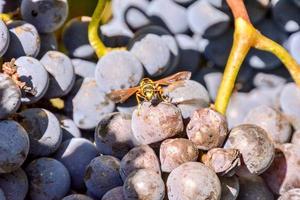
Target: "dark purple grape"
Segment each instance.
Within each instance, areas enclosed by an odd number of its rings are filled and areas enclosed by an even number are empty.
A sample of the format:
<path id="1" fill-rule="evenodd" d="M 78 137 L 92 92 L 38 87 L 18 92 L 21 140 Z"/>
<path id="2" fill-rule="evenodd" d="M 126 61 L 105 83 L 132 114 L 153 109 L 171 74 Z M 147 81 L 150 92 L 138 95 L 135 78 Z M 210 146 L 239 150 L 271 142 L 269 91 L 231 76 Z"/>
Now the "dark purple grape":
<path id="1" fill-rule="evenodd" d="M 202 35 L 206 37 L 206 38 L 210 38 L 218 36 L 225 32 L 228 28 L 230 19 L 228 15 L 225 13 L 219 10 L 210 4 L 206 1 L 196 1 L 196 2 L 189 6 L 187 10 L 187 19 L 190 29 L 196 34 Z"/>
<path id="2" fill-rule="evenodd" d="M 101 90 L 102 86 L 98 86 L 94 78 L 85 78 L 83 81 L 81 86 L 79 90 L 72 100 L 73 119 L 75 123 L 79 128 L 87 130 L 94 129 L 97 125 L 100 120 L 104 117 L 104 115 L 113 111 L 115 107 L 115 103 L 108 98 Z"/>
<path id="3" fill-rule="evenodd" d="M 207 150 L 217 147 L 221 147 L 223 144 L 228 132 L 228 127 L 226 119 L 223 115 L 214 110 L 210 108 L 201 108 L 196 110 L 191 117 L 191 119 L 186 128 L 187 135 L 190 140 L 196 145 L 198 149 Z"/>
<path id="4" fill-rule="evenodd" d="M 296 200 L 300 198 L 300 189 L 298 188 L 294 188 L 296 189 L 292 189 L 282 194 L 278 199 L 279 200 Z"/>
<path id="5" fill-rule="evenodd" d="M 238 177 L 237 176 L 229 177 L 222 177 L 221 175 L 220 179 L 222 190 L 221 195 L 221 199 L 224 200 L 236 200 L 238 196 L 239 192 L 239 187 L 240 189 Z"/>
<path id="6" fill-rule="evenodd" d="M 66 195 L 70 188 L 70 176 L 68 171 L 64 165 L 60 162 L 54 159 L 43 157 L 45 158 L 40 158 L 33 161 L 26 167 L 26 172 L 28 176 L 29 184 L 29 195 L 32 200 L 39 200 L 44 199 L 42 200 L 61 199 Z"/>
<path id="7" fill-rule="evenodd" d="M 57 36 L 53 33 L 48 33 L 46 34 L 40 34 L 41 44 L 40 50 L 38 56 L 36 57 L 41 58 L 45 55 L 43 54 L 47 53 L 49 51 L 54 51 L 58 49 L 58 43 L 56 37 Z"/>
<path id="8" fill-rule="evenodd" d="M 130 50 L 130 52 L 138 58 L 138 59 L 143 65 L 150 76 L 158 76 L 162 75 L 163 72 L 167 71 L 169 66 L 168 64 L 171 57 L 171 53 L 167 44 L 163 40 L 160 36 L 153 34 L 147 34 L 147 35 L 140 40 L 141 41 L 136 41 Z"/>
<path id="9" fill-rule="evenodd" d="M 21 4 L 21 0 L 0 0 L 0 13 L 6 13 L 16 11 L 17 9 Z"/>
<path id="10" fill-rule="evenodd" d="M 163 141 L 160 146 L 160 158 L 161 168 L 163 172 L 170 172 L 177 167 L 186 162 L 195 161 L 199 158 L 198 157 L 199 153 L 197 148 L 196 147 L 190 140 L 182 138 L 178 138 L 174 139 L 168 139 Z"/>
<path id="11" fill-rule="evenodd" d="M 118 186 L 120 187 L 116 187 L 112 189 L 105 193 L 105 194 L 102 198 L 101 200 L 125 200 L 125 198 L 123 192 L 123 186 Z"/>
<path id="12" fill-rule="evenodd" d="M 46 98 L 54 98 L 63 96 L 67 94 L 72 88 L 74 84 L 75 80 L 75 75 L 74 68 L 71 61 L 69 57 L 62 53 L 57 51 L 48 51 L 41 59 L 40 61 L 44 66 L 49 73 L 50 75 L 50 81 L 48 90 L 46 94 L 45 95 Z"/>
<path id="13" fill-rule="evenodd" d="M 122 186 L 123 182 L 119 174 L 120 162 L 116 157 L 110 156 L 102 155 L 104 156 L 100 156 L 93 159 L 86 168 L 85 175 L 84 179 L 86 187 L 90 194 L 97 198 L 102 198 L 103 195 L 110 190 L 118 186 Z"/>
<path id="14" fill-rule="evenodd" d="M 23 92 L 22 97 L 21 99 L 22 103 L 29 104 L 37 102 L 39 100 L 44 96 L 47 91 L 49 84 L 49 78 L 48 73 L 44 67 L 37 59 L 31 57 L 25 56 L 23 56 L 18 58 L 15 62 L 15 64 L 17 68 L 17 72 L 19 76 L 20 81 L 26 83 L 26 86 L 30 87 L 35 91 L 34 95 Z"/>
<path id="15" fill-rule="evenodd" d="M 71 19 L 64 27 L 64 29 L 62 35 L 62 40 L 64 45 L 68 52 L 71 57 L 82 58 L 89 59 L 87 58 L 92 58 L 94 54 L 94 50 L 92 46 L 90 45 L 88 37 L 88 29 L 89 23 L 91 19 L 88 17 L 82 16 L 84 17 L 79 17 Z"/>
<path id="16" fill-rule="evenodd" d="M 96 63 L 89 61 L 81 59 L 73 59 L 71 60 L 74 68 L 75 72 L 76 75 L 81 77 L 84 78 L 91 77 L 89 78 L 94 78 L 95 74 Z"/>
<path id="17" fill-rule="evenodd" d="M 83 138 L 73 138 L 71 139 L 66 141 L 62 143 L 60 147 L 54 156 L 56 159 L 60 161 L 65 165 L 69 172 L 72 180 L 72 188 L 80 190 L 84 189 L 84 176 L 86 167 L 90 162 L 91 160 L 97 156 L 98 156 L 98 152 L 94 144 L 92 143 L 88 140 Z"/>
<path id="18" fill-rule="evenodd" d="M 7 75 L 0 73 L 0 92 L 1 96 L 0 101 L 0 119 L 4 119 L 5 118 L 9 115 L 15 113 L 20 106 L 21 104 L 21 92 L 19 88 L 11 78 Z"/>
<path id="19" fill-rule="evenodd" d="M 56 116 L 58 119 L 59 120 L 62 131 L 62 142 L 63 142 L 69 139 L 74 138 L 80 138 L 81 136 L 81 132 L 72 119 L 67 118 L 66 116 L 60 115 L 56 115 Z"/>
<path id="20" fill-rule="evenodd" d="M 168 196 L 168 200 L 191 200 L 197 199 L 201 200 L 210 199 L 216 200 L 220 199 L 221 195 L 221 186 L 220 181 L 218 177 L 214 172 L 214 171 L 207 167 L 203 164 L 198 162 L 187 162 L 174 169 L 170 174 L 167 180 Z"/>
<path id="21" fill-rule="evenodd" d="M 162 102 L 155 106 L 153 106 L 151 102 L 144 101 L 138 109 L 135 110 L 132 116 L 132 128 L 133 134 L 137 141 L 141 144 L 149 144 L 161 141 L 181 133 L 183 132 L 183 122 L 181 114 L 180 109 L 170 103 Z"/>
<path id="22" fill-rule="evenodd" d="M 9 45 L 10 39 L 8 29 L 4 22 L 1 19 L 0 21 L 0 56 L 2 57 L 7 50 L 7 49 Z"/>
<path id="23" fill-rule="evenodd" d="M 116 157 L 120 159 L 132 148 L 137 144 L 133 136 L 131 128 L 131 115 L 123 113 L 111 113 L 104 116 L 99 123 L 95 131 L 95 142 L 99 152 L 105 155 L 111 155 Z"/>
<path id="24" fill-rule="evenodd" d="M 208 92 L 207 91 L 205 87 L 199 83 L 193 80 L 187 80 L 183 81 L 179 81 L 164 88 L 164 95 L 168 97 L 169 98 L 171 103 L 175 104 L 181 111 L 182 117 L 185 119 L 192 117 L 193 112 L 198 109 L 206 107 L 208 107 L 210 101 Z"/>
<path id="25" fill-rule="evenodd" d="M 97 64 L 95 74 L 95 78 L 100 90 L 107 93 L 113 90 L 124 89 L 132 87 L 138 85 L 141 80 L 143 76 L 143 68 L 141 64 L 135 56 L 131 53 L 127 51 L 112 51 L 107 54 L 100 59 Z"/>
<path id="26" fill-rule="evenodd" d="M 140 169 L 131 173 L 126 179 L 123 186 L 123 192 L 126 200 L 146 199 L 149 200 L 163 200 L 165 195 L 165 186 L 161 176 L 154 171 L 150 169 Z"/>
<path id="27" fill-rule="evenodd" d="M 254 124 L 261 127 L 262 128 L 267 132 L 269 136 L 274 142 L 281 143 L 285 143 L 289 141 L 291 136 L 292 130 L 290 125 L 288 121 L 282 113 L 276 110 L 271 107 L 262 105 L 254 108 L 247 114 L 244 120 L 244 123 L 250 124 Z"/>
<path id="28" fill-rule="evenodd" d="M 253 175 L 249 176 L 240 176 L 238 177 L 240 186 L 240 189 L 238 197 L 239 200 L 251 200 L 258 199 L 273 200 L 274 198 L 273 194 L 272 193 L 267 186 L 261 177 L 256 175 Z"/>
<path id="29" fill-rule="evenodd" d="M 283 30 L 289 33 L 291 33 L 300 30 L 300 18 L 299 14 L 300 8 L 295 5 L 292 1 L 280 0 L 276 1 L 272 1 L 272 12 L 275 23 Z"/>
<path id="30" fill-rule="evenodd" d="M 4 58 L 8 60 L 13 58 L 17 58 L 21 56 L 30 56 L 35 57 L 38 55 L 40 48 L 40 38 L 38 33 L 35 27 L 32 25 L 24 21 L 14 21 L 10 23 L 9 22 L 8 26 L 10 37 L 10 41 L 9 46 L 6 52 L 3 56 Z"/>
<path id="31" fill-rule="evenodd" d="M 32 0 L 23 0 L 21 6 L 21 10 L 22 18 L 30 23 L 31 23 L 37 28 L 39 32 L 44 33 L 48 33 L 53 32 L 60 28 L 65 21 L 68 15 L 68 4 L 67 0 L 38 0 L 40 1 Z"/>
<path id="32" fill-rule="evenodd" d="M 132 171 L 139 169 L 149 169 L 153 170 L 158 174 L 160 175 L 160 168 L 159 161 L 155 153 L 152 148 L 151 148 L 147 145 L 141 145 L 130 150 L 122 159 L 120 165 L 120 174 L 123 180 L 123 182 Z"/>
<path id="33" fill-rule="evenodd" d="M 2 189 L 0 187 L 0 200 L 6 200 L 6 198 Z"/>
<path id="34" fill-rule="evenodd" d="M 9 173 L 13 171 L 18 169 L 23 163 L 27 157 L 29 150 L 29 139 L 26 131 L 21 125 L 14 121 L 10 120 L 4 120 L 0 122 L 0 173 Z"/>
<path id="35" fill-rule="evenodd" d="M 266 131 L 260 127 L 252 124 L 243 124 L 233 128 L 230 132 L 229 136 L 225 144 L 225 148 L 229 148 L 238 149 L 240 152 L 245 165 L 251 174 L 260 174 L 269 168 L 274 158 L 275 152 L 273 142 L 268 136 Z"/>
<path id="36" fill-rule="evenodd" d="M 60 127 L 60 123 L 53 113 L 47 110 L 40 108 L 32 108 L 30 109 L 26 109 L 20 113 L 21 120 L 20 118 L 20 123 L 25 129 L 28 133 L 30 141 L 30 149 L 29 153 L 33 156 L 47 156 L 55 152 L 58 148 L 61 143 L 62 139 L 62 131 Z"/>
<path id="37" fill-rule="evenodd" d="M 183 33 L 187 31 L 188 29 L 187 13 L 185 8 L 176 3 L 171 0 L 153 0 L 149 5 L 147 8 L 147 14 L 153 18 L 153 17 L 157 17 L 161 19 L 170 31 L 175 34 L 176 33 Z"/>
<path id="38" fill-rule="evenodd" d="M 20 168 L 15 171 L 10 173 L 2 174 L 0 176 L 0 187 L 4 193 L 6 200 L 24 200 L 28 191 L 28 180 L 26 175 L 24 171 Z"/>
<path id="39" fill-rule="evenodd" d="M 82 194 L 73 194 L 68 196 L 67 196 L 62 199 L 63 200 L 94 200 L 90 197 Z"/>
<path id="40" fill-rule="evenodd" d="M 291 36 L 290 34 L 287 44 L 288 42 L 288 49 L 293 57 L 299 65 L 300 61 L 300 53 L 299 55 L 300 47 L 300 31 L 295 33 L 294 32 Z"/>
<path id="41" fill-rule="evenodd" d="M 273 74 L 271 74 L 260 72 L 254 76 L 253 81 L 254 86 L 260 88 L 272 88 L 279 87 L 283 86 L 286 82 L 286 79 L 280 76 Z"/>
<path id="42" fill-rule="evenodd" d="M 264 19 L 265 19 L 267 14 L 269 10 L 271 0 L 244 0 L 247 11 L 249 15 L 250 21 L 255 24 L 261 23 L 260 22 Z"/>

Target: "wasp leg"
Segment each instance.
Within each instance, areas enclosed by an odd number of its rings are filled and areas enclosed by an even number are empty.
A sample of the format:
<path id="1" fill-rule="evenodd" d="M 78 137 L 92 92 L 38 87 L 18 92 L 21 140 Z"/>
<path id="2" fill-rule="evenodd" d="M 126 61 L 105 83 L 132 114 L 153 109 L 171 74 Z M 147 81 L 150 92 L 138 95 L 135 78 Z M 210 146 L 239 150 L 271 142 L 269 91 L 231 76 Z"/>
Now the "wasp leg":
<path id="1" fill-rule="evenodd" d="M 136 94 L 136 98 L 138 105 L 138 116 L 140 113 L 141 103 L 141 99 L 145 100 L 145 99 L 138 91 Z"/>

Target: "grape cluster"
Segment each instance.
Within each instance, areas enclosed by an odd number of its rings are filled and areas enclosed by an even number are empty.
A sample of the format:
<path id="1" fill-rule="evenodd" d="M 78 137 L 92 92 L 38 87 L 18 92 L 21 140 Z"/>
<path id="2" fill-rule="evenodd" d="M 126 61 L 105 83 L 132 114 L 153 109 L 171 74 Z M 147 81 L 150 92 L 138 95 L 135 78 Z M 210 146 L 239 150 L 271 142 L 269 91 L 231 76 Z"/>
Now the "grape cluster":
<path id="1" fill-rule="evenodd" d="M 97 0 L 84 1 L 76 0 L 0 0 L 0 189 L 0 200 L 193 200 L 278 199 L 283 200 L 300 199 L 300 90 L 282 67 L 281 61 L 269 53 L 252 49 L 244 62 L 235 86 L 236 90 L 231 99 L 226 116 L 218 112 L 212 107 L 233 41 L 233 19 L 225 0 L 111 0 L 112 19 L 99 27 L 97 35 L 107 49 L 105 55 L 97 58 L 97 51 L 89 40 L 89 27 Z M 244 0 L 252 22 L 262 33 L 286 47 L 298 63 L 300 63 L 300 6 L 298 0 Z M 162 95 L 168 99 L 157 102 L 145 100 L 138 105 L 133 94 L 125 103 L 117 103 L 108 97 L 110 92 L 139 86 L 140 82 L 147 77 L 157 80 L 180 71 L 192 71 L 192 80 L 181 80 L 162 87 Z"/>

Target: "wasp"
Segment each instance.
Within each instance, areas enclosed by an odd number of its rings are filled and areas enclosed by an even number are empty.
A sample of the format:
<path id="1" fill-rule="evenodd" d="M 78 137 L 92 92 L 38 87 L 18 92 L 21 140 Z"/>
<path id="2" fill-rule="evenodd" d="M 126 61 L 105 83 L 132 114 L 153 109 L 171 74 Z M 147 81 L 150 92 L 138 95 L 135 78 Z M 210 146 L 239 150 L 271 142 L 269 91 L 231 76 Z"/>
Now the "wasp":
<path id="1" fill-rule="evenodd" d="M 140 107 L 141 101 L 151 101 L 155 100 L 164 101 L 168 101 L 166 96 L 163 95 L 163 91 L 162 87 L 170 85 L 175 82 L 183 80 L 188 80 L 191 76 L 191 72 L 185 71 L 183 71 L 159 80 L 158 81 L 154 81 L 149 78 L 145 78 L 140 82 L 139 86 L 122 90 L 115 90 L 108 94 L 108 97 L 112 100 L 117 103 L 122 103 L 125 101 L 134 94 L 136 93 L 136 98 L 138 105 L 138 107 Z"/>

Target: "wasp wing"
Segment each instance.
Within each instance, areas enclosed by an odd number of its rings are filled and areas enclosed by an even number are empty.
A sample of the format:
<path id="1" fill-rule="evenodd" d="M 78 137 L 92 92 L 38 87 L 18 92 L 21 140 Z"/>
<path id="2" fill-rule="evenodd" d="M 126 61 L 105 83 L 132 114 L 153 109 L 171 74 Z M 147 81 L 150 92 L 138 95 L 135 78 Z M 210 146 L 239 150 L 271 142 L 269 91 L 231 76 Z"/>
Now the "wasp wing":
<path id="1" fill-rule="evenodd" d="M 117 90 L 113 91 L 107 95 L 110 99 L 116 103 L 123 103 L 125 101 L 131 96 L 135 93 L 136 93 L 139 88 L 140 87 L 135 87 L 131 88 L 122 90 Z"/>
<path id="2" fill-rule="evenodd" d="M 161 85 L 169 85 L 177 81 L 186 80 L 187 80 L 191 78 L 191 72 L 187 71 L 182 71 L 162 79 L 161 79 L 157 81 L 154 82 Z"/>

